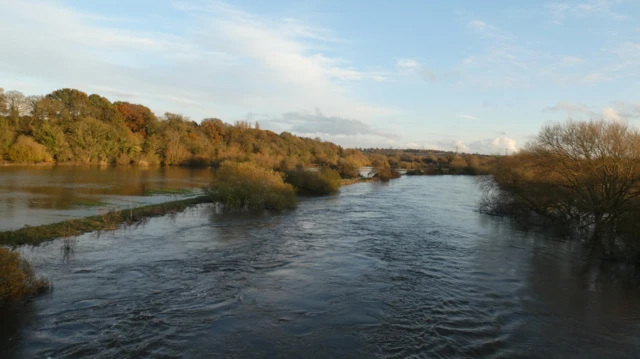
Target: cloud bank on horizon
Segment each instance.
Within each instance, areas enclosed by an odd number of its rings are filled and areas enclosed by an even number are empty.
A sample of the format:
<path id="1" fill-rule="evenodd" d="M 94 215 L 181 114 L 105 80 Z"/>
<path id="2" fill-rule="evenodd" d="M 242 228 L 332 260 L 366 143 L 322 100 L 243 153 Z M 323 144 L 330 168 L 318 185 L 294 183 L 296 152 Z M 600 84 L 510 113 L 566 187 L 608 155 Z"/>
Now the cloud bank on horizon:
<path id="1" fill-rule="evenodd" d="M 263 128 L 325 139 L 350 147 L 412 147 L 487 153 L 514 152 L 545 123 L 569 118 L 635 122 L 640 116 L 640 101 L 632 95 L 639 93 L 640 33 L 636 18 L 640 13 L 640 3 L 617 0 L 592 0 L 536 2 L 470 1 L 433 2 L 407 1 L 400 6 L 391 2 L 360 3 L 331 0 L 302 2 L 287 0 L 226 2 L 198 0 L 84 1 L 76 0 L 4 0 L 0 6 L 0 49 L 0 87 L 40 95 L 67 86 L 104 95 L 111 99 L 146 104 L 157 112 L 180 112 L 196 120 L 214 116 L 229 122 L 242 119 L 259 121 Z"/>

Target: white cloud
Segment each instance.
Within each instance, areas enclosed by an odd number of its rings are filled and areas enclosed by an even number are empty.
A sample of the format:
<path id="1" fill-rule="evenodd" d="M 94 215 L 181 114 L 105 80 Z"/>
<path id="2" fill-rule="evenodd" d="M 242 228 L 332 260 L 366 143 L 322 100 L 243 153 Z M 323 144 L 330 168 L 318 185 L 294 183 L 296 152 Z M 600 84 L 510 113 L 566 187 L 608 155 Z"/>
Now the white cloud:
<path id="1" fill-rule="evenodd" d="M 420 69 L 421 65 L 414 59 L 399 59 L 396 64 L 398 68 L 405 69 L 409 69 L 413 70 Z"/>
<path id="2" fill-rule="evenodd" d="M 469 143 L 467 152 L 476 153 L 474 152 L 485 154 L 496 154 L 513 153 L 518 151 L 517 144 L 515 140 L 506 136 L 502 135 L 498 137 L 485 139 Z"/>
<path id="3" fill-rule="evenodd" d="M 471 120 L 478 120 L 478 118 L 474 116 L 462 114 L 459 114 L 458 117 Z"/>
<path id="4" fill-rule="evenodd" d="M 606 107 L 602 109 L 602 117 L 607 120 L 615 122 L 620 122 L 623 120 L 622 119 L 616 110 L 615 110 L 611 107 Z"/>
<path id="5" fill-rule="evenodd" d="M 461 153 L 475 153 L 497 155 L 502 155 L 506 152 L 510 154 L 517 152 L 518 150 L 517 141 L 503 134 L 498 135 L 500 136 L 468 142 L 464 142 L 456 139 L 446 140 L 439 140 L 431 142 L 417 143 L 419 142 L 412 142 L 405 144 L 405 148 L 434 150 L 447 151 L 457 151 Z"/>
<path id="6" fill-rule="evenodd" d="M 129 29 L 121 23 L 92 14 L 73 10 L 59 2 L 39 0 L 3 2 L 0 21 L 3 26 L 3 35 L 0 39 L 0 77 L 36 83 L 40 86 L 33 92 L 47 92 L 59 87 L 74 87 L 87 91 L 98 91 L 112 98 L 144 103 L 159 111 L 181 111 L 195 119 L 215 115 L 231 122 L 248 111 L 282 113 L 320 107 L 339 116 L 364 122 L 398 111 L 361 100 L 346 83 L 369 81 L 373 83 L 388 80 L 387 72 L 355 67 L 347 60 L 323 55 L 323 51 L 345 42 L 329 29 L 315 27 L 297 20 L 259 17 L 222 3 L 181 2 L 176 8 L 181 13 L 171 26 L 180 27 L 179 35 L 170 35 L 154 30 Z M 142 14 L 139 22 L 151 21 Z"/>
<path id="7" fill-rule="evenodd" d="M 384 139 L 391 139 L 395 140 L 399 137 L 388 131 L 377 129 L 359 120 L 335 116 L 330 116 L 324 115 L 320 109 L 316 108 L 314 113 L 304 112 L 288 112 L 276 117 L 268 119 L 265 123 L 271 123 L 284 130 L 314 138 L 314 135 L 331 136 L 354 136 L 358 135 L 377 136 Z"/>

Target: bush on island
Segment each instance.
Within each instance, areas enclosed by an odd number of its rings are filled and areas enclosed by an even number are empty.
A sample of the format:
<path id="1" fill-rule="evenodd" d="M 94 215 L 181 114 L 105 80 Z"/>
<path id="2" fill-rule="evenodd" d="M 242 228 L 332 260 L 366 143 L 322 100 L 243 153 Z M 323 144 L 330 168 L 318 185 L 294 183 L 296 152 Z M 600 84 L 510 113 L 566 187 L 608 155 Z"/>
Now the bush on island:
<path id="1" fill-rule="evenodd" d="M 263 209 L 274 209 L 279 210 L 295 207 L 297 203 L 296 192 L 292 185 L 284 182 L 283 174 L 261 167 L 249 162 L 240 163 L 225 161 L 217 169 L 212 182 L 206 191 L 214 202 L 220 203 L 225 209 L 247 209 L 251 211 L 257 211 Z"/>
<path id="2" fill-rule="evenodd" d="M 295 187 L 299 193 L 318 195 L 324 195 L 338 192 L 341 184 L 341 177 L 338 171 L 326 168 L 321 168 L 320 170 L 314 171 L 302 169 L 290 170 L 285 172 L 285 181 Z"/>

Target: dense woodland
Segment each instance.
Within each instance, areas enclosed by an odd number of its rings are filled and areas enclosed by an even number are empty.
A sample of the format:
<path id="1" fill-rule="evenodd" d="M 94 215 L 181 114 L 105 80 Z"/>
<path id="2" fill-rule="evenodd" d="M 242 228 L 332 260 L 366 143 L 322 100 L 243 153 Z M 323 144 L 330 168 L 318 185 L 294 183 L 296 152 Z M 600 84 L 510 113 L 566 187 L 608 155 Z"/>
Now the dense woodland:
<path id="1" fill-rule="evenodd" d="M 226 160 L 237 162 L 251 162 L 261 167 L 282 171 L 304 167 L 315 166 L 336 169 L 343 178 L 359 177 L 359 167 L 370 165 L 378 169 L 393 168 L 412 170 L 409 174 L 477 174 L 488 173 L 495 162 L 495 157 L 476 155 L 459 155 L 452 153 L 433 151 L 369 149 L 368 150 L 346 149 L 329 142 L 296 136 L 286 132 L 280 134 L 260 129 L 259 123 L 236 122 L 233 126 L 215 118 L 206 118 L 199 123 L 179 114 L 167 113 L 158 117 L 145 105 L 123 102 L 112 102 L 96 93 L 90 95 L 75 89 L 61 89 L 43 96 L 27 96 L 17 91 L 4 91 L 0 88 L 0 161 L 18 163 L 38 163 L 42 162 L 69 163 L 131 164 L 140 166 L 159 165 L 217 166 Z"/>

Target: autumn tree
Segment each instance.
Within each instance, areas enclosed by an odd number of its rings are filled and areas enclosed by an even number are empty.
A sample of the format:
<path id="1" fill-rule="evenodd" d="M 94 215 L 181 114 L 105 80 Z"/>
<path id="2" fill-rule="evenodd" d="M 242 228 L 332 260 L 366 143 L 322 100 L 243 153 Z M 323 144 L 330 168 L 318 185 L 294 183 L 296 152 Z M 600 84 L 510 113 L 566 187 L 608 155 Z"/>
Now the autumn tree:
<path id="1" fill-rule="evenodd" d="M 115 107 L 122 117 L 125 123 L 132 132 L 140 134 L 144 137 L 153 133 L 157 124 L 158 120 L 149 108 L 142 105 L 125 102 L 116 102 Z"/>

